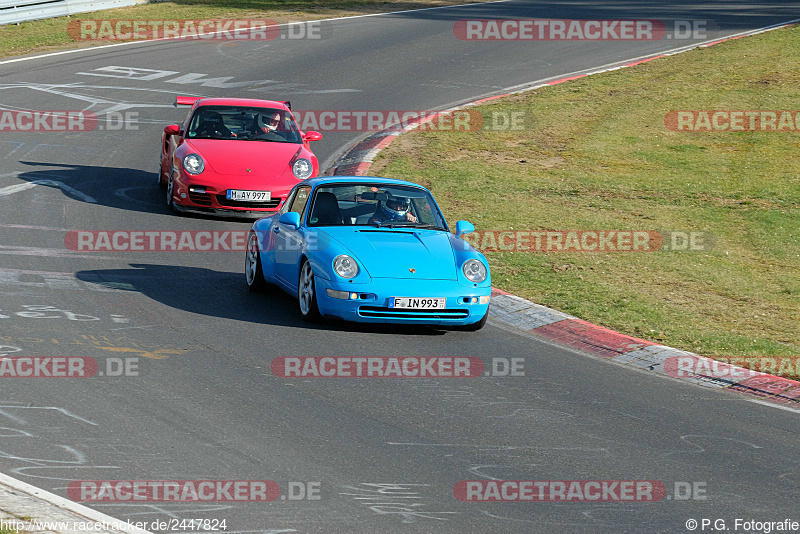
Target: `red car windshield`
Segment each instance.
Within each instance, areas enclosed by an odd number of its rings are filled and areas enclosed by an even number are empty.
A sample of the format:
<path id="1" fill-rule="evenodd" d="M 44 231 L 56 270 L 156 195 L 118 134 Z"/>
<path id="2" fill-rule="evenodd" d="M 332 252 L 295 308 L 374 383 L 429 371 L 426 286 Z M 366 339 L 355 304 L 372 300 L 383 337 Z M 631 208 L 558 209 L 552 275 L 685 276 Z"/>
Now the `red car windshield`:
<path id="1" fill-rule="evenodd" d="M 187 132 L 187 139 L 217 139 L 247 141 L 279 142 L 300 144 L 302 140 L 299 129 L 292 115 L 288 111 L 280 109 L 255 107 L 206 105 L 198 107 L 192 115 Z"/>

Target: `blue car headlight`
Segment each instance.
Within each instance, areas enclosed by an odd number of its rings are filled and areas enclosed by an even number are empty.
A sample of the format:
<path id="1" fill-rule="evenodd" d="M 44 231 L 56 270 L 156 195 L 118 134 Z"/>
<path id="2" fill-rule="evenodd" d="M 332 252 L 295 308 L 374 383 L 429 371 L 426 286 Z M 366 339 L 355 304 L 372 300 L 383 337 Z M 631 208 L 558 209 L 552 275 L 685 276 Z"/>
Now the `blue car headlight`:
<path id="1" fill-rule="evenodd" d="M 476 283 L 483 282 L 487 276 L 487 268 L 481 261 L 474 259 L 469 259 L 462 265 L 462 270 L 467 279 Z"/>
<path id="2" fill-rule="evenodd" d="M 354 259 L 347 255 L 339 255 L 334 260 L 333 264 L 334 272 L 341 277 L 347 279 L 352 279 L 358 274 L 359 270 L 357 263 Z"/>

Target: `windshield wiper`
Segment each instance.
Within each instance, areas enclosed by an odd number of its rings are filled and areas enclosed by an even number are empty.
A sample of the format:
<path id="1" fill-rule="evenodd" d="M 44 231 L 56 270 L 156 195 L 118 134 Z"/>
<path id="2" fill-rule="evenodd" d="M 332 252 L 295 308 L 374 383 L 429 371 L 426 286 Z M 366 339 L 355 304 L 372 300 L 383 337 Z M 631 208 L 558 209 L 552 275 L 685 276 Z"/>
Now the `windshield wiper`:
<path id="1" fill-rule="evenodd" d="M 437 229 L 442 230 L 442 228 L 436 225 L 427 223 L 414 222 L 408 221 L 410 222 L 405 222 L 391 223 L 386 225 L 387 228 L 402 227 L 424 228 L 429 229 Z"/>

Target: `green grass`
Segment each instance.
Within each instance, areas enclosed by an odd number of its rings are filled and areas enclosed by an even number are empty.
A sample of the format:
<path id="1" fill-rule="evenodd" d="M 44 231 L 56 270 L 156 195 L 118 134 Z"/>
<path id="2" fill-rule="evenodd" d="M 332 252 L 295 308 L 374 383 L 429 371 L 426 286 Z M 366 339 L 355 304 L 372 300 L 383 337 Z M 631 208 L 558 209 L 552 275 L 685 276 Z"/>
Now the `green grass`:
<path id="1" fill-rule="evenodd" d="M 685 133 L 666 129 L 663 118 L 671 110 L 798 110 L 797 89 L 800 84 L 800 28 L 793 27 L 660 59 L 632 68 L 601 74 L 491 102 L 476 109 L 484 113 L 524 111 L 531 127 L 522 132 L 476 132 L 416 131 L 403 135 L 381 153 L 370 172 L 429 184 L 450 219 L 470 219 L 479 230 L 603 229 L 608 230 L 675 230 L 711 232 L 717 244 L 708 252 L 600 253 L 488 252 L 495 286 L 596 323 L 645 339 L 712 356 L 800 355 L 800 132 Z"/>
<path id="2" fill-rule="evenodd" d="M 106 44 L 111 41 L 86 42 L 73 40 L 67 32 L 68 22 L 75 20 L 101 19 L 106 20 L 187 20 L 210 19 L 266 19 L 282 22 L 308 20 L 447 5 L 467 4 L 478 0 L 408 0 L 398 1 L 388 0 L 173 0 L 156 2 L 129 7 L 28 22 L 12 25 L 0 26 L 0 57 L 4 57 L 56 50 Z"/>

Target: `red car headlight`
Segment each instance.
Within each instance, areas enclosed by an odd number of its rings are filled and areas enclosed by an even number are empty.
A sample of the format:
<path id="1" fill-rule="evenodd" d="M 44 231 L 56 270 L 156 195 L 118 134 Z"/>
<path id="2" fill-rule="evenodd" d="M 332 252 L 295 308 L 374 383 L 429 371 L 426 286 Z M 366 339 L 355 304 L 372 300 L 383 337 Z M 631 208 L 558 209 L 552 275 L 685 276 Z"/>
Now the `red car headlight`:
<path id="1" fill-rule="evenodd" d="M 195 175 L 202 173 L 204 169 L 204 162 L 201 156 L 195 153 L 187 154 L 183 159 L 183 166 L 186 171 L 190 174 Z"/>
<path id="2" fill-rule="evenodd" d="M 313 167 L 312 162 L 305 158 L 299 158 L 292 164 L 292 170 L 295 177 L 299 180 L 304 180 L 310 177 L 313 173 Z"/>

